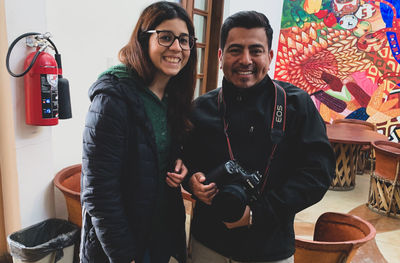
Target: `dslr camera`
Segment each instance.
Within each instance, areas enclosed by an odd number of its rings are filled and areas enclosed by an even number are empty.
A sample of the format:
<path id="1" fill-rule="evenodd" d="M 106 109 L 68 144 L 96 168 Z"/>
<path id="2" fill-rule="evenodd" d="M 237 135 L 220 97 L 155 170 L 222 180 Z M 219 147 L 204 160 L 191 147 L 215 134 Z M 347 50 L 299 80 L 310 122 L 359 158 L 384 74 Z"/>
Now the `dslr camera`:
<path id="1" fill-rule="evenodd" d="M 214 214 L 224 222 L 234 222 L 240 219 L 243 215 L 246 205 L 258 199 L 259 195 L 258 186 L 263 176 L 257 171 L 253 172 L 249 172 L 244 169 L 235 161 L 231 160 L 219 166 L 206 175 L 206 183 L 208 184 L 212 182 L 216 183 L 219 190 L 218 194 L 214 198 L 212 202 L 211 209 L 213 209 Z"/>

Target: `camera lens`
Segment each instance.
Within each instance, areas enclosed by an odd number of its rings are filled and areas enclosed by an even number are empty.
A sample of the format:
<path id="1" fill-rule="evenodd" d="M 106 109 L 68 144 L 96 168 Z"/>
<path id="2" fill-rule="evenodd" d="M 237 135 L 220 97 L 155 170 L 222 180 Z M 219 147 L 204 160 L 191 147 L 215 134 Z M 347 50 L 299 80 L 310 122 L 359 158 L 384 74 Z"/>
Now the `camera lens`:
<path id="1" fill-rule="evenodd" d="M 239 220 L 243 215 L 246 206 L 247 200 L 245 192 L 240 185 L 231 185 L 227 185 L 214 197 L 212 205 L 214 212 L 221 221 L 226 222 L 234 222 Z"/>

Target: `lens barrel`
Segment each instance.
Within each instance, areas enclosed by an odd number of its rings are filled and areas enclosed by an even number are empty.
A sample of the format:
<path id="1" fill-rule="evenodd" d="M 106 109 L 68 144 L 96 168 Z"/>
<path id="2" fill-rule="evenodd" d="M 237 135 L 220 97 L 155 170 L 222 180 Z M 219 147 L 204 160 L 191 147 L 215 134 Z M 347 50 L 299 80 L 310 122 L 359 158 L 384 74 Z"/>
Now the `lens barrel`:
<path id="1" fill-rule="evenodd" d="M 243 188 L 239 185 L 232 184 L 230 185 L 226 185 L 214 198 L 212 204 L 212 208 L 214 213 L 221 221 L 226 222 L 234 222 L 239 220 L 243 215 L 245 208 L 247 204 L 247 197 L 245 192 Z"/>

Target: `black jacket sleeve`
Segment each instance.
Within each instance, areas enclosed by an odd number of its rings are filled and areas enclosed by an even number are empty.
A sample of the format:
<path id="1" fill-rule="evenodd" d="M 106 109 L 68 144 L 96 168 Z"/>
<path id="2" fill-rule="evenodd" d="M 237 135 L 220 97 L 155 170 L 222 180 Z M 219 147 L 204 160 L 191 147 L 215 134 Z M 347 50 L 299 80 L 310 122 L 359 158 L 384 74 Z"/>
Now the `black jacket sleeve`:
<path id="1" fill-rule="evenodd" d="M 271 172 L 276 176 L 283 176 L 286 178 L 283 184 L 264 193 L 262 197 L 262 201 L 252 204 L 254 223 L 261 222 L 268 222 L 275 219 L 277 221 L 288 216 L 293 217 L 298 212 L 320 201 L 330 186 L 335 170 L 335 157 L 329 141 L 327 137 L 325 124 L 311 99 L 307 94 L 303 93 L 300 97 L 300 103 L 295 103 L 298 105 L 296 117 L 291 126 L 287 127 L 290 131 L 294 131 L 290 136 L 290 143 L 287 147 L 286 151 L 290 152 L 292 157 L 287 159 L 279 160 Z M 291 172 L 286 175 L 278 174 L 289 170 Z M 274 161 L 272 161 L 272 166 L 274 165 Z M 286 170 L 285 167 L 291 167 Z"/>
<path id="2" fill-rule="evenodd" d="M 127 107 L 125 103 L 120 98 L 104 94 L 99 94 L 94 97 L 87 116 L 84 130 L 83 139 L 82 182 L 82 188 L 81 201 L 84 208 L 90 216 L 97 236 L 103 249 L 111 262 L 131 262 L 135 257 L 135 241 L 128 223 L 126 214 L 123 205 L 121 189 L 121 181 L 123 166 L 123 161 L 126 155 L 127 121 L 126 117 Z"/>

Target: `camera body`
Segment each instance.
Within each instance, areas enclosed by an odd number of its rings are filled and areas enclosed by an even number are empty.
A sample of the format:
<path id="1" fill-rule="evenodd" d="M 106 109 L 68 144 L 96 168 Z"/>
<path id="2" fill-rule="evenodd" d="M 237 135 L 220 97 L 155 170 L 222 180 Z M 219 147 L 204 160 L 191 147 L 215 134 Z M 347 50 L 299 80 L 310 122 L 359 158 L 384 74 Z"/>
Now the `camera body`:
<path id="1" fill-rule="evenodd" d="M 214 198 L 211 207 L 218 218 L 225 222 L 234 222 L 240 219 L 244 212 L 246 205 L 257 200 L 259 196 L 258 187 L 259 183 L 261 182 L 262 176 L 258 171 L 253 172 L 249 172 L 242 168 L 236 161 L 231 160 L 221 165 L 206 175 L 206 183 L 215 182 L 219 190 L 218 194 Z"/>

